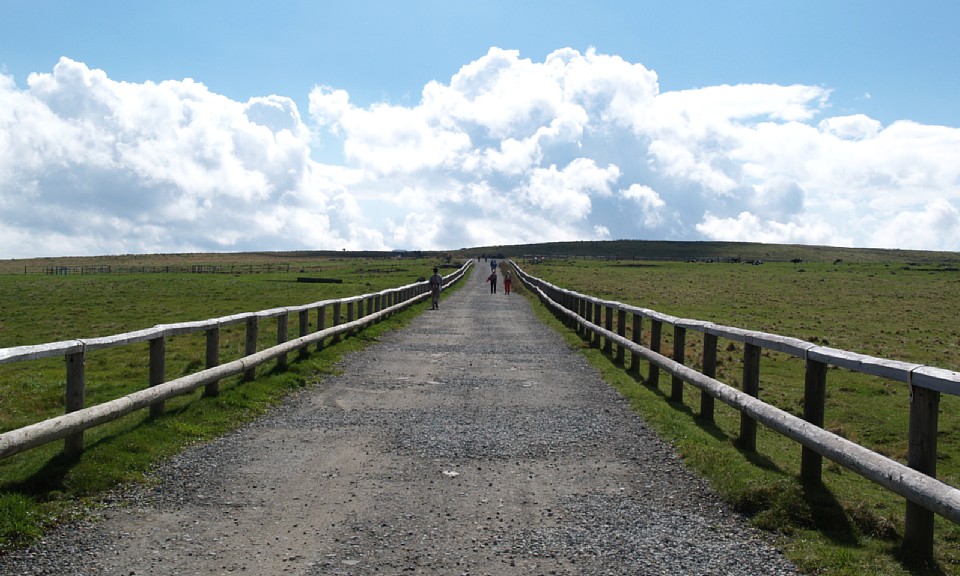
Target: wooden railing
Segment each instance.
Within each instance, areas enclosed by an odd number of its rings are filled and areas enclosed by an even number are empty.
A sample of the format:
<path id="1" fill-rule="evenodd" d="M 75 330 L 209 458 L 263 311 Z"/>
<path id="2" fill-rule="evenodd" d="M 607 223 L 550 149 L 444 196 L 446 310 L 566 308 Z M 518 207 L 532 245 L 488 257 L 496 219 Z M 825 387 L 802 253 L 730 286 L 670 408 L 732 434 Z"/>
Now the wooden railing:
<path id="1" fill-rule="evenodd" d="M 641 358 L 650 364 L 646 380 L 652 386 L 658 386 L 661 369 L 671 376 L 671 401 L 683 401 L 684 382 L 700 389 L 700 417 L 712 423 L 715 398 L 736 409 L 741 415 L 738 445 L 747 450 L 756 451 L 756 426 L 758 422 L 802 445 L 800 480 L 808 484 L 820 483 L 823 456 L 906 498 L 904 549 L 917 556 L 933 556 L 934 512 L 955 523 L 960 523 L 960 490 L 936 479 L 938 412 L 941 393 L 960 395 L 960 374 L 943 369 L 867 356 L 782 336 L 665 315 L 652 310 L 600 299 L 558 287 L 526 273 L 513 261 L 518 277 L 572 328 L 613 357 L 618 364 L 626 365 L 625 351 L 632 353 L 628 370 L 639 376 Z M 823 429 L 828 365 L 906 383 L 910 391 L 909 455 L 906 466 Z M 759 400 L 760 361 L 762 349 L 777 351 L 800 358 L 805 362 L 805 386 L 803 419 Z M 715 379 L 718 338 L 744 343 L 742 390 L 738 390 Z M 703 333 L 702 373 L 684 365 L 687 331 Z M 664 324 L 673 327 L 672 359 L 660 353 Z M 649 321 L 649 348 L 640 344 L 644 320 Z M 632 339 L 625 338 L 628 317 L 631 324 Z"/>
<path id="2" fill-rule="evenodd" d="M 332 342 L 430 297 L 429 284 L 424 281 L 369 294 L 199 321 L 156 326 L 148 329 L 105 337 L 0 349 L 0 364 L 59 357 L 64 357 L 66 365 L 66 414 L 0 434 L 0 459 L 61 439 L 65 440 L 64 453 L 74 457 L 83 450 L 83 432 L 87 429 L 116 419 L 136 410 L 149 407 L 151 416 L 163 415 L 165 399 L 189 393 L 204 385 L 204 395 L 216 395 L 221 379 L 242 374 L 244 381 L 254 380 L 256 367 L 275 358 L 279 367 L 286 366 L 289 353 L 296 351 L 305 356 L 309 346 L 322 347 L 325 339 L 331 338 Z M 85 407 L 85 361 L 87 352 L 142 342 L 149 342 L 149 387 L 95 406 Z M 165 382 L 166 342 L 172 335 L 206 333 L 206 369 Z M 222 327 L 245 323 L 245 356 L 222 365 L 219 360 L 219 335 Z M 256 350 L 261 319 L 276 318 L 277 345 L 261 351 Z M 444 290 L 461 279 L 472 263 L 468 260 L 460 269 L 444 278 Z M 288 322 L 293 313 L 299 318 L 299 337 L 288 341 Z M 317 330 L 309 333 L 309 318 L 316 314 Z M 326 327 L 328 309 L 332 326 Z"/>

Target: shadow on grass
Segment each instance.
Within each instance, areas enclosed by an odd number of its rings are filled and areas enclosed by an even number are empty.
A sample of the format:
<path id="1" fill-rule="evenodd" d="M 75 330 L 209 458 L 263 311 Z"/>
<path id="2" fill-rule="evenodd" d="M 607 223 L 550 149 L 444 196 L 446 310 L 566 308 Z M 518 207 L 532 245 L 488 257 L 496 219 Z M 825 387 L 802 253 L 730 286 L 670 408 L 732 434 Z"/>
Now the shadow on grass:
<path id="1" fill-rule="evenodd" d="M 69 457 L 61 453 L 50 459 L 39 469 L 33 474 L 18 482 L 11 482 L 1 487 L 3 492 L 13 492 L 25 495 L 41 501 L 47 499 L 51 493 L 64 491 L 65 480 L 68 474 L 80 460 L 76 457 Z"/>
<path id="2" fill-rule="evenodd" d="M 802 487 L 802 499 L 809 510 L 812 527 L 835 543 L 847 545 L 857 545 L 859 538 L 856 528 L 840 503 L 829 489 L 819 484 Z"/>
<path id="3" fill-rule="evenodd" d="M 890 555 L 898 560 L 905 571 L 914 576 L 947 576 L 947 574 L 935 560 L 919 560 L 912 557 L 904 551 L 902 547 L 898 545 L 892 545 L 889 551 Z"/>

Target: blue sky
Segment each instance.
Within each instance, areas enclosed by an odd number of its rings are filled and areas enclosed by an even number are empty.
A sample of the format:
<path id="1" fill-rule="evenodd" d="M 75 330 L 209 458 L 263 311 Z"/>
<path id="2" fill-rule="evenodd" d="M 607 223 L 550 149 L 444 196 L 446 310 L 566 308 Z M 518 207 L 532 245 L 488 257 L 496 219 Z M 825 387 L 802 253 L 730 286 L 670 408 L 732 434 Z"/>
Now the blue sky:
<path id="1" fill-rule="evenodd" d="M 0 201 L 0 257 L 141 252 L 367 248 L 456 248 L 482 244 L 617 238 L 750 241 L 960 250 L 960 180 L 957 169 L 960 87 L 960 4 L 953 2 L 570 2 L 246 2 L 242 1 L 88 2 L 0 0 L 0 119 Z M 22 214 L 31 207 L 59 215 L 45 222 Z M 185 130 L 164 130 L 172 121 Z"/>
<path id="2" fill-rule="evenodd" d="M 663 90 L 743 83 L 812 84 L 832 89 L 835 108 L 867 114 L 885 123 L 905 119 L 960 128 L 960 34 L 960 4 L 948 1 L 903 3 L 866 1 L 590 2 L 559 0 L 544 2 L 391 2 L 370 0 L 273 2 L 209 1 L 125 2 L 1 1 L 5 17 L 0 24 L 0 63 L 21 84 L 29 73 L 48 71 L 62 55 L 105 70 L 113 79 L 131 81 L 194 78 L 212 90 L 239 100 L 276 93 L 303 102 L 317 83 L 347 89 L 359 105 L 384 100 L 414 104 L 427 81 L 449 79 L 461 66 L 485 54 L 491 46 L 519 50 L 522 56 L 539 60 L 558 48 L 596 49 L 657 70 Z"/>

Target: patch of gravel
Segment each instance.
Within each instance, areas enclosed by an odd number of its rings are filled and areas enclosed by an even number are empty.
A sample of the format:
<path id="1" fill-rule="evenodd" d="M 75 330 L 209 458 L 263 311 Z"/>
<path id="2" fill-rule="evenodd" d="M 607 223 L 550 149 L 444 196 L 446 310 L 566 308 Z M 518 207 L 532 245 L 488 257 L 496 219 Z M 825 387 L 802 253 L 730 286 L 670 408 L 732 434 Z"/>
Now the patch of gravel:
<path id="1" fill-rule="evenodd" d="M 722 503 L 702 480 L 688 471 L 671 446 L 660 440 L 611 388 L 555 334 L 537 321 L 524 298 L 489 294 L 480 263 L 466 286 L 443 301 L 440 312 L 428 311 L 410 325 L 344 361 L 344 372 L 295 395 L 266 417 L 222 438 L 190 449 L 158 467 L 150 483 L 120 488 L 84 521 L 53 532 L 35 547 L 0 557 L 0 575 L 324 574 L 617 575 L 623 574 L 790 575 L 798 572 L 767 539 Z"/>

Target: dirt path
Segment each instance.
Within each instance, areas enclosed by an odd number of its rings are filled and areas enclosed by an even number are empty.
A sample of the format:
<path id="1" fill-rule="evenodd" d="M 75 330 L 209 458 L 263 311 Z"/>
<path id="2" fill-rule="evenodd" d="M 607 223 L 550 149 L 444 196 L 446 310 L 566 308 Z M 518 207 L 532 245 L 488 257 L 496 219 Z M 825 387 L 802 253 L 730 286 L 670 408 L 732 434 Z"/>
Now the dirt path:
<path id="1" fill-rule="evenodd" d="M 491 294 L 483 280 L 490 269 L 481 261 L 462 287 L 410 325 L 344 361 L 345 374 L 318 383 L 260 421 L 218 441 L 192 449 L 162 468 L 156 489 L 132 489 L 123 506 L 110 507 L 78 537 L 68 530 L 32 551 L 27 572 L 20 558 L 1 573 L 141 575 L 198 574 L 792 574 L 790 564 L 712 496 L 701 481 L 686 472 L 669 446 L 663 444 L 586 363 L 534 317 L 528 301 L 517 295 Z"/>

